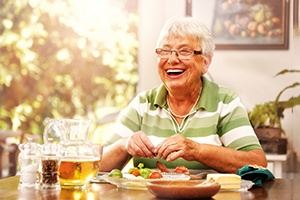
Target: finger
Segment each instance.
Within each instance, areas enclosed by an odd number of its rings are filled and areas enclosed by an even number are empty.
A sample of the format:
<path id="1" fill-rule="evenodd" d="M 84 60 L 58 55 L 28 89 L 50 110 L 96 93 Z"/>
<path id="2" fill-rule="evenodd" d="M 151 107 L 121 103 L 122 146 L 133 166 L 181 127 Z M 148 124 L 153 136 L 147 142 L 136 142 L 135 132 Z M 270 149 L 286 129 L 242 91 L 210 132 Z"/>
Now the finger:
<path id="1" fill-rule="evenodd" d="M 148 148 L 154 148 L 154 147 L 150 141 L 150 147 L 146 146 L 149 145 L 149 140 L 148 143 L 144 141 L 147 141 L 147 139 L 140 135 L 138 137 L 134 137 L 130 138 L 127 145 L 127 149 L 128 153 L 135 157 L 147 157 L 152 158 L 154 157 L 152 152 L 153 151 Z"/>
<path id="2" fill-rule="evenodd" d="M 164 143 L 158 151 L 157 157 L 162 159 L 166 159 L 169 155 L 171 153 L 175 151 L 177 151 L 177 142 L 167 142 L 165 143 Z"/>
<path id="3" fill-rule="evenodd" d="M 166 159 L 166 161 L 171 162 L 179 158 L 184 156 L 184 151 L 182 150 L 180 150 L 176 152 L 172 152 L 171 155 L 170 153 Z"/>
<path id="4" fill-rule="evenodd" d="M 164 149 L 166 146 L 166 144 L 171 144 L 177 141 L 178 134 L 176 134 L 164 140 L 156 146 L 154 150 L 154 154 L 157 154 L 155 155 L 160 154 L 158 153 L 164 151 Z"/>
<path id="5" fill-rule="evenodd" d="M 138 144 L 139 142 L 138 143 L 139 138 L 134 135 L 130 137 L 129 137 L 126 142 L 127 142 L 126 147 L 127 152 L 131 155 L 135 157 L 140 157 L 142 155 L 142 151 L 140 149 Z"/>
<path id="6" fill-rule="evenodd" d="M 148 136 L 144 134 L 143 133 L 140 137 L 141 140 L 150 152 L 153 154 L 154 152 L 155 147 L 154 144 L 153 144 Z"/>
<path id="7" fill-rule="evenodd" d="M 159 149 L 168 144 L 170 144 L 177 141 L 175 135 L 171 136 L 168 138 L 163 139 L 162 137 L 163 140 L 155 146 L 157 147 L 155 148 Z"/>
<path id="8" fill-rule="evenodd" d="M 145 135 L 141 135 L 140 138 L 140 147 L 144 155 L 144 157 L 145 157 L 153 158 L 154 156 L 154 152 L 153 154 L 154 149 L 154 145 L 151 142 L 149 138 Z"/>

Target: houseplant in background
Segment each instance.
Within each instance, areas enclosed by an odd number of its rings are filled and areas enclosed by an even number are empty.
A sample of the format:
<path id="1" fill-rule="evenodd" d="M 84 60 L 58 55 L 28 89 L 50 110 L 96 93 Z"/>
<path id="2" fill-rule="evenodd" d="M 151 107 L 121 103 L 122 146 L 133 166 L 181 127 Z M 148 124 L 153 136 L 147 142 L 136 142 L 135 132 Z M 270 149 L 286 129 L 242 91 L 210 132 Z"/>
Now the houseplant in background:
<path id="1" fill-rule="evenodd" d="M 281 90 L 273 101 L 269 101 L 261 104 L 257 104 L 249 113 L 249 118 L 252 125 L 263 147 L 266 152 L 277 153 L 286 153 L 286 147 L 287 139 L 281 136 L 286 134 L 283 128 L 282 129 L 281 121 L 284 117 L 284 111 L 287 109 L 291 109 L 296 106 L 300 104 L 300 93 L 296 93 L 292 95 L 289 99 L 282 101 L 281 102 L 280 98 L 285 91 L 291 89 L 295 88 L 300 86 L 300 82 L 295 82 L 285 87 Z M 285 75 L 292 73 L 300 73 L 300 69 L 284 69 L 274 76 Z"/>

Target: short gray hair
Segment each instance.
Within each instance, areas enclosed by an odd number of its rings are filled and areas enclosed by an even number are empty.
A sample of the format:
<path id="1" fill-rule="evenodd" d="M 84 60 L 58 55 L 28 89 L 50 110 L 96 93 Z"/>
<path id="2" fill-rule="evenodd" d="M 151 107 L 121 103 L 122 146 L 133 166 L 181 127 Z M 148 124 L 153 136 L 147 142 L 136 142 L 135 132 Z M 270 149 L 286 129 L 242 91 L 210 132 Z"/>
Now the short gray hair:
<path id="1" fill-rule="evenodd" d="M 192 17 L 173 17 L 166 21 L 166 22 L 161 31 L 157 41 L 157 48 L 162 46 L 170 34 L 174 34 L 176 36 L 184 36 L 188 35 L 195 39 L 199 41 L 202 49 L 203 54 L 213 55 L 214 49 L 215 49 L 215 45 L 214 40 L 212 35 L 206 26 L 198 21 L 198 20 Z"/>

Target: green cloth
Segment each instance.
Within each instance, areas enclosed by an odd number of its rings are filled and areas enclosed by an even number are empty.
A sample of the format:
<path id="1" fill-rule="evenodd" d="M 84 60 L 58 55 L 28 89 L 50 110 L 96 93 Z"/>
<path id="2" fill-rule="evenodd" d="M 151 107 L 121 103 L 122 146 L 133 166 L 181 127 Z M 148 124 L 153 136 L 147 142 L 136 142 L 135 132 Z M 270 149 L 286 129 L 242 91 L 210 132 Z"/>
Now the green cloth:
<path id="1" fill-rule="evenodd" d="M 262 183 L 268 181 L 275 179 L 274 174 L 273 176 L 272 172 L 265 168 L 257 166 L 249 165 L 247 165 L 237 170 L 237 174 L 243 179 L 252 181 L 256 187 L 262 187 Z"/>

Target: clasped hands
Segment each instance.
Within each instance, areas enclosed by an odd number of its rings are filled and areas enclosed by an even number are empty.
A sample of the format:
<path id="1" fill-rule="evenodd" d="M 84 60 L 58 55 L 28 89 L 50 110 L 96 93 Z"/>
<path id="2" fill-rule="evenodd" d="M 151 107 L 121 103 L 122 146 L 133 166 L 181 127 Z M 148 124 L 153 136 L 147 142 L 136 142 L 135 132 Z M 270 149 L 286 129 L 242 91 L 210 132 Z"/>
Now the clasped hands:
<path id="1" fill-rule="evenodd" d="M 176 134 L 164 140 L 156 146 L 154 146 L 148 136 L 142 131 L 138 131 L 131 136 L 126 139 L 126 149 L 129 154 L 135 157 L 143 157 L 152 158 L 156 157 L 162 159 L 164 159 L 169 162 L 177 159 L 181 157 L 182 158 L 188 161 L 194 160 L 194 155 L 193 153 L 195 149 L 195 142 L 179 134 Z"/>

